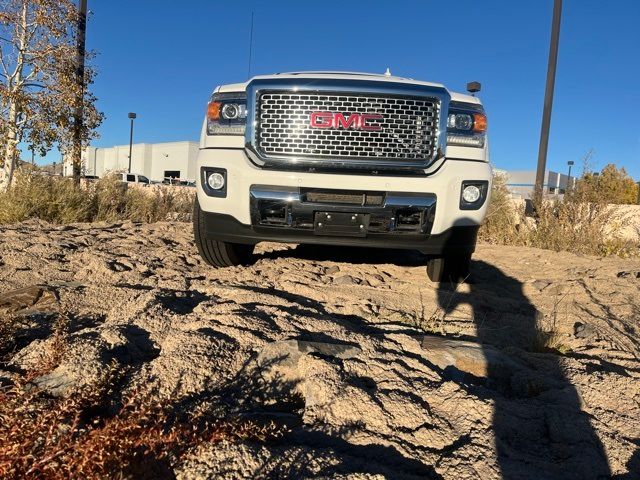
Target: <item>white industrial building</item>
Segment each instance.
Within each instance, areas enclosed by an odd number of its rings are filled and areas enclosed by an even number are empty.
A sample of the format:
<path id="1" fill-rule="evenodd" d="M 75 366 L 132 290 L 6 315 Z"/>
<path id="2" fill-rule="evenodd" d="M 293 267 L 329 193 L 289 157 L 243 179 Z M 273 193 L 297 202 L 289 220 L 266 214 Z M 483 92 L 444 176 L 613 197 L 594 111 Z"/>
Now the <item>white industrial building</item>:
<path id="1" fill-rule="evenodd" d="M 514 198 L 530 199 L 533 195 L 536 177 L 536 171 L 509 171 L 494 169 L 494 172 L 503 175 L 506 179 L 507 186 Z M 552 171 L 546 170 L 544 178 L 543 189 L 546 195 L 560 195 L 564 194 L 569 184 L 575 185 L 576 177 L 572 177 Z"/>
<path id="2" fill-rule="evenodd" d="M 132 148 L 131 172 L 144 175 L 153 181 L 161 181 L 165 178 L 171 178 L 195 181 L 197 174 L 197 157 L 199 146 L 198 142 L 183 141 L 177 142 L 146 144 L 148 143 L 134 144 Z M 126 172 L 129 167 L 129 144 L 104 148 L 98 147 L 89 147 L 82 153 L 83 170 L 85 175 L 94 175 L 101 177 L 110 172 Z M 72 176 L 72 165 L 70 160 L 64 159 L 63 174 L 67 176 Z"/>

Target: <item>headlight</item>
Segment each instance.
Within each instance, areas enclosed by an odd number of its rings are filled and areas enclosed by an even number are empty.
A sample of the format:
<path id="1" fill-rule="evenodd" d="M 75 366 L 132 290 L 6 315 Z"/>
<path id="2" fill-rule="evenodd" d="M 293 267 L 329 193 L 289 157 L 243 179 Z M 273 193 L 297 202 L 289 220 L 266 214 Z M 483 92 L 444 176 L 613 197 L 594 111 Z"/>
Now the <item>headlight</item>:
<path id="1" fill-rule="evenodd" d="M 453 113 L 448 116 L 447 127 L 448 129 L 457 130 L 462 130 L 467 131 L 473 129 L 473 116 L 469 114 Z"/>
<path id="2" fill-rule="evenodd" d="M 487 128 L 487 118 L 481 106 L 475 104 L 471 104 L 458 102 L 451 102 L 450 107 L 449 114 L 447 118 L 447 144 L 457 146 L 484 147 Z"/>
<path id="3" fill-rule="evenodd" d="M 247 114 L 246 95 L 239 93 L 216 93 L 212 97 L 207 110 L 207 135 L 243 135 L 245 131 Z"/>

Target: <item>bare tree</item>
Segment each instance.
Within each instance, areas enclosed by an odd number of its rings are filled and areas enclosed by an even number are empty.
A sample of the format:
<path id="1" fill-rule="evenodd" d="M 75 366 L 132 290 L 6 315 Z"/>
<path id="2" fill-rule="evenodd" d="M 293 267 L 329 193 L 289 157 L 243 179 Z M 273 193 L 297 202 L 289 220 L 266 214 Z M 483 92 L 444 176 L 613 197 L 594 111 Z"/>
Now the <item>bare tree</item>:
<path id="1" fill-rule="evenodd" d="M 86 87 L 93 82 L 95 71 L 91 68 L 85 69 L 84 86 L 77 80 L 77 62 L 75 54 L 76 25 L 79 13 L 72 0 L 0 0 L 0 133 L 2 140 L 0 156 L 0 190 L 7 189 L 11 182 L 19 153 L 19 143 L 26 142 L 43 156 L 56 144 L 64 154 L 71 151 L 76 126 L 74 112 L 81 101 L 84 107 L 84 115 L 80 134 L 84 145 L 92 138 L 103 117 L 95 108 L 95 98 Z"/>

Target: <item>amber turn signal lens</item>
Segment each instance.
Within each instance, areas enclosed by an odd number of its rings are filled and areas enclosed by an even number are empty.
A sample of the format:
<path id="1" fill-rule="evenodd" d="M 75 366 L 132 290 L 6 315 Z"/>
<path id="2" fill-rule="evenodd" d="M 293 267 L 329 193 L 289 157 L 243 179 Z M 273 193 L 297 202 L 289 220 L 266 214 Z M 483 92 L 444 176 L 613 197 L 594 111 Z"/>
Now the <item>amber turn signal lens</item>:
<path id="1" fill-rule="evenodd" d="M 487 128 L 487 119 L 486 115 L 478 113 L 473 114 L 474 121 L 473 132 L 479 133 L 483 133 L 486 132 Z"/>
<path id="2" fill-rule="evenodd" d="M 222 102 L 215 102 L 215 101 L 208 104 L 207 114 L 207 118 L 210 120 L 218 120 L 220 119 Z"/>

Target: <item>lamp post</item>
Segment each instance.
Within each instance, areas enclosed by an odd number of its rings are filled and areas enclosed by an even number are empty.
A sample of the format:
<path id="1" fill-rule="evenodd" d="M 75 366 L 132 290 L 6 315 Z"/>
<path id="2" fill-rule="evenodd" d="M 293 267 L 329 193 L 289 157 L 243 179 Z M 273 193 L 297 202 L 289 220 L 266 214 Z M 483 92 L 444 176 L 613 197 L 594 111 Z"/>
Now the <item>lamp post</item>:
<path id="1" fill-rule="evenodd" d="M 567 185 L 565 189 L 566 190 L 568 190 L 570 186 L 571 182 L 571 174 L 572 166 L 574 165 L 574 161 L 570 160 L 567 163 L 568 166 Z"/>
<path id="2" fill-rule="evenodd" d="M 131 173 L 132 154 L 133 136 L 134 121 L 137 117 L 136 113 L 132 112 L 128 114 L 128 118 L 130 119 L 130 135 L 129 154 L 129 158 L 128 173 Z"/>

